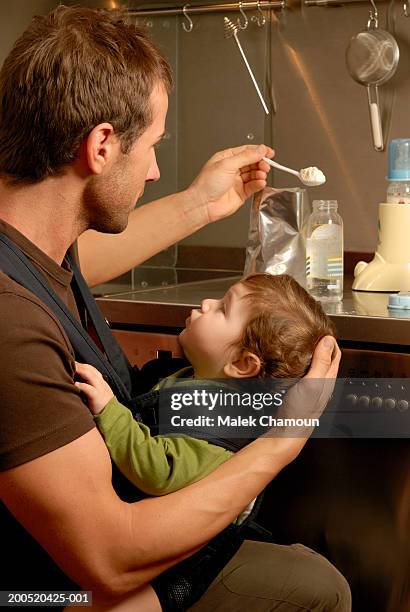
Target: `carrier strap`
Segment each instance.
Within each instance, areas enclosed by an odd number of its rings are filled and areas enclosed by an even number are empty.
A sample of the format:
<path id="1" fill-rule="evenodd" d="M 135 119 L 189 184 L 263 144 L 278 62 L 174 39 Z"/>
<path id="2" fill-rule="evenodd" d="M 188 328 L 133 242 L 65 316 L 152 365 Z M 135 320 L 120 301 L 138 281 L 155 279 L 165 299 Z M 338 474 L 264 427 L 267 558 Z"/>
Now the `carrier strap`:
<path id="1" fill-rule="evenodd" d="M 40 272 L 35 267 L 21 250 L 4 234 L 0 233 L 0 269 L 8 276 L 34 294 L 55 314 L 63 327 L 72 345 L 77 360 L 91 364 L 99 370 L 107 379 L 115 394 L 120 401 L 127 402 L 131 397 L 132 390 L 131 375 L 132 368 L 110 331 L 108 326 L 94 301 L 93 297 L 71 255 L 67 257 L 73 272 L 73 280 L 85 306 L 103 347 L 105 356 Z"/>

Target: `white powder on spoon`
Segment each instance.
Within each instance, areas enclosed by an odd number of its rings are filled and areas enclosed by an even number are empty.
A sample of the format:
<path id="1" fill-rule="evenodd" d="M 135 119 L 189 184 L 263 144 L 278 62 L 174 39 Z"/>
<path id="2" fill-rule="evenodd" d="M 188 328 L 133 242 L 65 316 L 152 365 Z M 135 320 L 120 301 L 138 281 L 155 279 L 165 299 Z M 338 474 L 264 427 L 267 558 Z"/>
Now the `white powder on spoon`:
<path id="1" fill-rule="evenodd" d="M 322 184 L 326 182 L 326 178 L 323 172 L 319 168 L 315 167 L 308 167 L 300 170 L 299 174 L 302 182 L 308 186 L 317 186 Z"/>

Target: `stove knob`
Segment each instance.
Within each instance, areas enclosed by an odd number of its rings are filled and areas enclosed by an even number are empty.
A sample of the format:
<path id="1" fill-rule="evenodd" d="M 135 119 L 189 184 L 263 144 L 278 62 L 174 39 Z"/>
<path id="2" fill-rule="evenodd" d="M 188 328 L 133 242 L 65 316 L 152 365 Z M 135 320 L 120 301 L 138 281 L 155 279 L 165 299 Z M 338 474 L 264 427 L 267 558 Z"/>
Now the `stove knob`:
<path id="1" fill-rule="evenodd" d="M 381 409 L 383 404 L 383 401 L 381 397 L 375 396 L 377 397 L 373 397 L 371 403 L 373 408 L 377 409 Z"/>
<path id="2" fill-rule="evenodd" d="M 394 410 L 394 409 L 396 405 L 396 400 L 392 398 L 388 398 L 384 400 L 384 406 L 385 410 L 390 411 Z"/>
<path id="3" fill-rule="evenodd" d="M 363 396 L 360 396 L 358 400 L 358 405 L 362 408 L 368 408 L 370 404 L 370 397 L 368 396 Z"/>
<path id="4" fill-rule="evenodd" d="M 357 395 L 355 394 L 350 394 L 346 396 L 346 401 L 350 407 L 355 405 L 357 401 Z"/>
<path id="5" fill-rule="evenodd" d="M 401 412 L 407 411 L 409 407 L 409 402 L 406 400 L 402 399 L 397 401 L 397 409 Z"/>

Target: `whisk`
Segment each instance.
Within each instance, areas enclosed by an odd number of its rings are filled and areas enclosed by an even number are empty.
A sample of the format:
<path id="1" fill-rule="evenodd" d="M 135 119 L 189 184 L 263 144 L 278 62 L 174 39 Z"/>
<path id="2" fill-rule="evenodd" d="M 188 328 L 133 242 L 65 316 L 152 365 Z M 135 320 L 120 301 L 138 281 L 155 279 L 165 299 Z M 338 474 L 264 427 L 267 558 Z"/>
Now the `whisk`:
<path id="1" fill-rule="evenodd" d="M 270 114 L 268 108 L 264 100 L 251 68 L 237 36 L 238 30 L 240 29 L 238 24 L 234 24 L 228 17 L 224 17 L 224 34 L 226 39 L 234 38 L 247 68 L 266 114 Z"/>

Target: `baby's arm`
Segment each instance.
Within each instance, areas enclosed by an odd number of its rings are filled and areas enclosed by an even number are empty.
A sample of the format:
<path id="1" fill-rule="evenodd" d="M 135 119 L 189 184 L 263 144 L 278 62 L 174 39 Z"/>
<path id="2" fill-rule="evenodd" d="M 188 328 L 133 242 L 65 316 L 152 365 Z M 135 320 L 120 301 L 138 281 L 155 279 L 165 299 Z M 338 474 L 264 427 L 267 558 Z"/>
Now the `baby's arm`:
<path id="1" fill-rule="evenodd" d="M 161 495 L 175 491 L 208 475 L 231 456 L 231 452 L 202 440 L 188 437 L 175 437 L 151 436 L 150 428 L 136 421 L 130 411 L 116 400 L 109 386 L 94 367 L 86 364 L 77 364 L 77 372 L 86 382 L 76 383 L 77 387 L 87 396 L 89 406 L 95 417 L 96 424 L 103 436 L 113 461 L 124 475 L 141 490 L 150 495 Z"/>
<path id="2" fill-rule="evenodd" d="M 75 382 L 75 385 L 86 395 L 88 406 L 93 415 L 99 414 L 114 396 L 113 391 L 105 380 L 100 372 L 94 367 L 88 364 L 84 364 L 76 362 L 76 373 L 80 375 L 85 382 Z"/>

